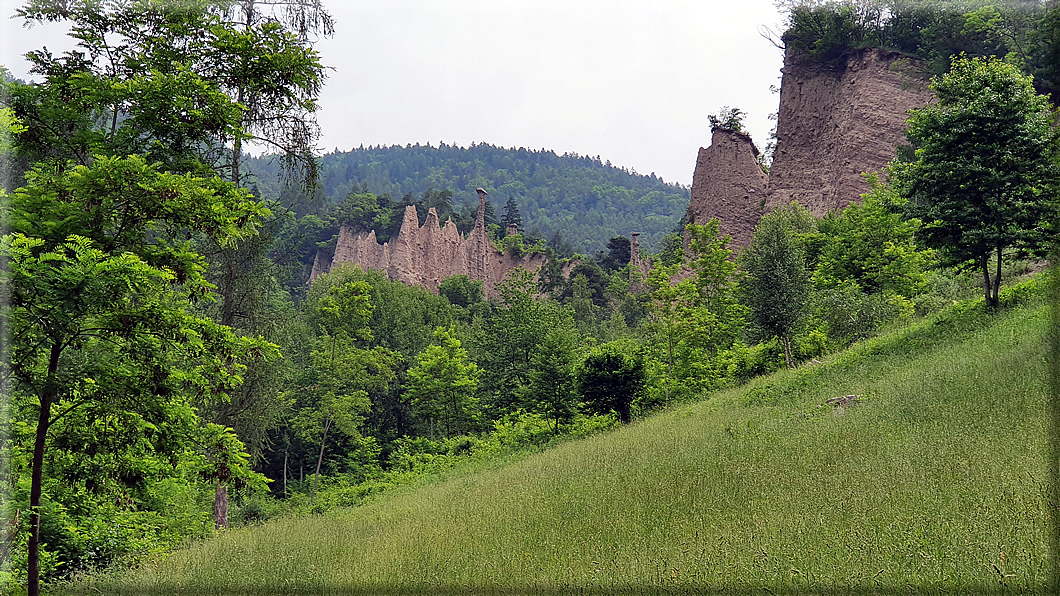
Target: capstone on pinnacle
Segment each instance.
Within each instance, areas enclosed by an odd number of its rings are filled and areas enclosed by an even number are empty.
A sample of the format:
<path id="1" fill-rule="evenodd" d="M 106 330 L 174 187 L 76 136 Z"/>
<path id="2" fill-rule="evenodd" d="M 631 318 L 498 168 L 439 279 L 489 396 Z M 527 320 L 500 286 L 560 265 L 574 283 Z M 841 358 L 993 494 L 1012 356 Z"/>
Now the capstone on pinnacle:
<path id="1" fill-rule="evenodd" d="M 479 187 L 476 191 L 479 197 L 479 204 L 476 219 L 475 227 L 484 229 L 485 225 L 484 221 L 485 215 L 486 195 L 488 194 L 483 188 Z"/>

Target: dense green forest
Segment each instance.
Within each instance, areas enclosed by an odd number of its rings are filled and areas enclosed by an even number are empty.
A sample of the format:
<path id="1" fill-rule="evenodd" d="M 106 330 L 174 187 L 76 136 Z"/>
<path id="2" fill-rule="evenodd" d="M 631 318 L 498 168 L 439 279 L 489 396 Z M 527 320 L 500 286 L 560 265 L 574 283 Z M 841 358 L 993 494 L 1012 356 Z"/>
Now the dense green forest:
<path id="1" fill-rule="evenodd" d="M 589 195 L 632 222 L 614 197 L 639 196 L 618 183 L 633 176 L 587 158 L 476 147 L 363 150 L 423 157 L 446 152 L 468 156 L 465 188 L 426 175 L 400 197 L 366 179 L 345 189 L 327 177 L 340 154 L 314 159 L 315 108 L 324 70 L 309 40 L 332 32 L 331 19 L 318 1 L 203 1 L 192 11 L 161 3 L 32 1 L 18 12 L 23 19 L 72 23 L 79 50 L 57 56 L 44 51 L 29 54 L 38 83 L 5 82 L 0 109 L 0 152 L 12 174 L 5 182 L 2 288 L 4 425 L 0 437 L 4 465 L 0 506 L 7 523 L 0 547 L 0 590 L 74 580 L 96 570 L 132 566 L 233 526 L 351 506 L 474 458 L 500 458 L 606 430 L 774 371 L 802 365 L 945 307 L 993 312 L 1020 300 L 1028 285 L 1005 291 L 1004 284 L 1036 270 L 1057 233 L 1060 145 L 1056 112 L 1017 59 L 954 57 L 932 83 L 939 101 L 910 114 L 909 147 L 859 203 L 819 219 L 795 203 L 764 216 L 747 247 L 735 255 L 715 220 L 687 227 L 688 251 L 674 234 L 663 239 L 645 278 L 629 267 L 630 240 L 609 231 L 593 241 L 596 251 L 563 276 L 554 257 L 538 277 L 516 269 L 487 300 L 480 282 L 460 275 L 443 281 L 437 294 L 389 280 L 377 272 L 341 267 L 305 286 L 305 265 L 343 222 L 390 231 L 403 204 L 433 206 L 466 224 L 468 209 L 454 202 L 468 187 L 483 186 L 506 205 L 496 222 L 540 227 L 542 245 L 556 257 L 573 237 L 551 238 L 514 190 L 509 202 L 498 171 L 556 173 L 573 207 Z M 283 148 L 279 185 L 246 161 L 240 145 L 258 138 Z M 685 192 L 642 177 L 646 207 L 661 203 L 651 193 Z M 862 3 L 813 4 L 840 17 Z M 951 22 L 977 28 L 982 15 L 972 9 Z M 321 201 L 330 182 L 341 197 Z M 550 165 L 564 160 L 582 164 L 581 170 Z M 319 195 L 292 190 L 323 185 Z M 473 168 L 487 163 L 493 178 Z"/>
<path id="2" fill-rule="evenodd" d="M 560 155 L 548 150 L 507 149 L 483 143 L 465 147 L 437 144 L 358 148 L 348 151 L 327 153 L 320 159 L 320 196 L 313 195 L 317 203 L 337 204 L 350 194 L 369 192 L 411 205 L 416 199 L 401 201 L 405 197 L 420 197 L 431 191 L 450 191 L 455 211 L 470 215 L 455 223 L 472 222 L 477 202 L 476 188 L 485 188 L 496 209 L 512 200 L 522 217 L 521 232 L 534 236 L 565 241 L 576 252 L 592 255 L 603 249 L 609 238 L 639 231 L 646 248 L 655 248 L 665 234 L 674 231 L 689 202 L 689 187 L 662 181 L 653 174 L 641 175 L 591 157 L 568 154 Z M 247 160 L 257 177 L 261 195 L 312 210 L 310 197 L 301 191 L 276 185 L 279 161 L 266 157 Z M 443 224 L 447 215 L 440 212 Z"/>

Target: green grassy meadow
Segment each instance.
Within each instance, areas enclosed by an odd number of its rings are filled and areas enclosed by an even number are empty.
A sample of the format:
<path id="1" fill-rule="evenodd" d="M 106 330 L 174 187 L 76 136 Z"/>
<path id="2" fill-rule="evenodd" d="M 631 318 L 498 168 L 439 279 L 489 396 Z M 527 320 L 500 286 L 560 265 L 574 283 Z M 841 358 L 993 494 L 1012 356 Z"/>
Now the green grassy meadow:
<path id="1" fill-rule="evenodd" d="M 1045 592 L 1048 579 L 1047 499 L 1049 495 L 1046 343 L 1049 309 L 1036 301 L 993 314 L 963 305 L 815 364 L 763 378 L 695 404 L 677 407 L 615 431 L 568 443 L 508 464 L 464 469 L 439 480 L 387 494 L 364 506 L 312 518 L 287 518 L 221 535 L 134 571 L 92 578 L 66 588 L 85 593 L 570 593 L 846 593 L 850 592 L 913 593 Z M 858 404 L 839 409 L 823 405 L 826 399 L 849 394 L 864 396 Z"/>

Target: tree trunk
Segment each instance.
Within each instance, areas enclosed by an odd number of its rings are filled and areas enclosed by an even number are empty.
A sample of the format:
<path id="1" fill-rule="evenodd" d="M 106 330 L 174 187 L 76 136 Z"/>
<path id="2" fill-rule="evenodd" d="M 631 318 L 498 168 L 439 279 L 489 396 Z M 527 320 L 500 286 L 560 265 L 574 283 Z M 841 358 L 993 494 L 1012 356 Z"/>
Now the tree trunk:
<path id="1" fill-rule="evenodd" d="M 327 418 L 321 443 L 320 453 L 319 451 L 318 461 L 314 478 L 313 488 L 311 498 L 311 504 L 315 504 L 315 498 L 325 447 L 326 439 L 331 422 L 331 418 Z"/>
<path id="2" fill-rule="evenodd" d="M 235 317 L 237 308 L 236 283 L 239 276 L 239 266 L 240 252 L 239 248 L 221 248 L 221 262 L 222 274 L 220 282 L 221 304 L 221 310 L 220 323 L 228 327 L 234 327 Z"/>
<path id="3" fill-rule="evenodd" d="M 226 530 L 228 527 L 228 501 L 227 484 L 219 479 L 216 486 L 214 507 L 215 527 L 216 530 Z"/>
<path id="4" fill-rule="evenodd" d="M 451 430 L 450 411 L 448 405 L 443 401 L 443 405 L 442 409 L 443 413 L 445 428 L 445 438 L 450 438 L 453 436 Z"/>
<path id="5" fill-rule="evenodd" d="M 789 369 L 794 368 L 794 362 L 791 350 L 790 343 L 790 339 L 788 336 L 784 336 L 781 338 L 784 349 L 786 364 Z"/>
<path id="6" fill-rule="evenodd" d="M 999 306 L 999 292 L 1002 274 L 1002 259 L 1003 249 L 1000 245 L 997 250 L 998 254 L 997 259 L 996 273 L 994 279 L 992 303 L 993 306 Z"/>
<path id="7" fill-rule="evenodd" d="M 452 407 L 453 425 L 456 433 L 452 436 L 457 436 L 461 434 L 460 415 L 457 394 L 453 391 L 451 401 Z"/>
<path id="8" fill-rule="evenodd" d="M 27 590 L 29 596 L 40 596 L 40 512 L 42 492 L 44 451 L 50 422 L 50 409 L 56 397 L 55 377 L 62 348 L 61 343 L 54 343 L 50 351 L 47 384 L 42 392 L 31 467 L 30 514 L 30 536 L 28 542 L 27 567 Z"/>
<path id="9" fill-rule="evenodd" d="M 983 274 L 985 302 L 987 306 L 995 306 L 992 300 L 991 289 L 992 291 L 992 286 L 989 269 L 989 255 L 983 255 L 980 261 L 981 270 Z"/>
<path id="10" fill-rule="evenodd" d="M 224 248 L 221 255 L 223 272 L 220 286 L 221 296 L 221 324 L 228 327 L 233 327 L 235 307 L 235 268 L 236 249 Z M 216 530 L 228 529 L 228 505 L 227 484 L 218 479 L 215 489 L 214 518 Z M 230 425 L 222 408 L 215 415 L 220 423 L 226 426 Z"/>
<path id="11" fill-rule="evenodd" d="M 220 290 L 221 294 L 221 324 L 232 328 L 235 316 L 235 281 L 238 275 L 236 271 L 236 262 L 239 258 L 238 248 L 221 248 L 221 257 L 223 272 Z M 242 117 L 241 115 L 237 124 L 237 131 L 233 142 L 232 173 L 232 183 L 239 187 L 241 151 Z M 241 87 L 237 93 L 237 102 L 242 103 L 243 97 L 243 91 Z"/>
<path id="12" fill-rule="evenodd" d="M 240 186 L 240 174 L 242 143 L 242 136 L 244 128 L 244 117 L 243 112 L 240 112 L 235 126 L 236 132 L 233 142 L 232 181 L 237 187 Z M 253 1 L 246 8 L 246 31 L 250 32 L 253 10 Z M 244 89 L 241 85 L 236 92 L 236 102 L 242 106 L 244 99 Z"/>
<path id="13" fill-rule="evenodd" d="M 674 354 L 673 337 L 674 333 L 669 322 L 668 325 L 667 337 L 668 349 L 668 370 L 665 388 L 665 395 L 664 408 L 668 409 L 670 398 L 670 389 L 674 373 Z"/>
<path id="14" fill-rule="evenodd" d="M 38 596 L 40 592 L 40 511 L 42 491 L 43 467 L 43 457 L 50 414 L 51 398 L 46 396 L 42 398 L 40 411 L 34 445 L 32 460 L 30 503 L 30 535 L 28 543 L 28 596 Z"/>

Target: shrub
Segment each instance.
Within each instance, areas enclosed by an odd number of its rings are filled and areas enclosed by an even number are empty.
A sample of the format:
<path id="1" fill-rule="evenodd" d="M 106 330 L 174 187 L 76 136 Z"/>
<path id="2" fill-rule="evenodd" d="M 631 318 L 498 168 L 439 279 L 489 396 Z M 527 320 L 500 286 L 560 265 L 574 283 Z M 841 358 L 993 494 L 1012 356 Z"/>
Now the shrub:
<path id="1" fill-rule="evenodd" d="M 812 6 L 799 6 L 794 8 L 790 15 L 790 25 L 782 38 L 786 48 L 790 48 L 816 62 L 827 65 L 837 65 L 850 50 L 860 48 L 874 43 L 878 44 L 879 38 L 873 24 L 879 20 L 879 8 L 850 2 Z"/>
<path id="2" fill-rule="evenodd" d="M 596 414 L 607 414 L 614 411 L 624 424 L 630 422 L 633 404 L 642 396 L 646 387 L 645 361 L 643 355 L 630 349 L 628 345 L 613 342 L 593 349 L 579 366 L 576 373 L 578 390 L 584 398 L 587 406 Z"/>
<path id="3" fill-rule="evenodd" d="M 895 319 L 902 313 L 902 306 L 882 294 L 866 294 L 850 284 L 823 292 L 818 309 L 818 315 L 827 327 L 827 336 L 834 348 L 842 348 L 852 343 L 875 335 L 882 324 Z"/>

